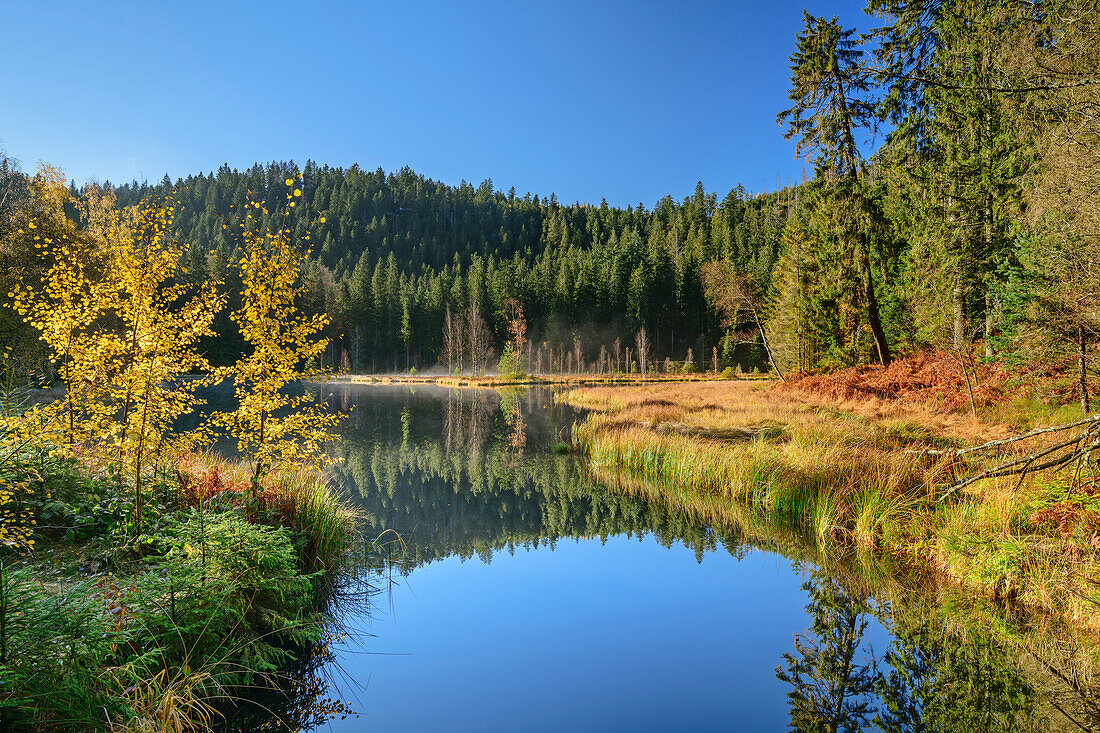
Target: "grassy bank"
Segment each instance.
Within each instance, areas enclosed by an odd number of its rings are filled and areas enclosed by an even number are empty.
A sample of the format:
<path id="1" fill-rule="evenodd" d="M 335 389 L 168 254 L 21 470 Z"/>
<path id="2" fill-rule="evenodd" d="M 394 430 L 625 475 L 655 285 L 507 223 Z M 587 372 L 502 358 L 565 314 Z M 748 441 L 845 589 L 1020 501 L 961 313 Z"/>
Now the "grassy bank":
<path id="1" fill-rule="evenodd" d="M 1016 477 L 981 481 L 943 502 L 940 493 L 959 474 L 982 468 L 980 464 L 933 458 L 922 451 L 1005 437 L 1023 427 L 1065 418 L 1057 409 L 1022 402 L 990 408 L 975 416 L 882 400 L 842 401 L 817 399 L 780 392 L 760 383 L 714 382 L 695 384 L 579 388 L 564 395 L 567 402 L 592 411 L 573 435 L 589 454 L 594 470 L 614 485 L 654 493 L 688 511 L 750 524 L 762 518 L 811 537 L 825 555 L 853 549 L 891 557 L 900 563 L 925 568 L 972 593 L 1046 609 L 1081 627 L 1100 631 L 1100 627 L 1100 498 L 1094 490 L 1078 491 L 1067 497 L 1067 476 L 1035 475 L 1020 483 Z M 1010 447 L 1020 453 L 1037 448 L 1033 442 Z"/>
<path id="2" fill-rule="evenodd" d="M 258 491 L 251 491 L 249 466 L 229 464 L 208 455 L 187 455 L 168 470 L 149 475 L 141 534 L 134 536 L 132 489 L 120 477 L 40 446 L 25 446 L 1 466 L 3 485 L 19 487 L 13 505 L 30 534 L 20 553 L 6 552 L 0 581 L 0 728 L 45 730 L 200 730 L 216 724 L 235 708 L 236 699 L 265 688 L 292 690 L 305 683 L 285 672 L 323 649 L 329 632 L 327 605 L 341 568 L 356 546 L 358 517 L 317 473 L 285 471 L 266 474 Z"/>

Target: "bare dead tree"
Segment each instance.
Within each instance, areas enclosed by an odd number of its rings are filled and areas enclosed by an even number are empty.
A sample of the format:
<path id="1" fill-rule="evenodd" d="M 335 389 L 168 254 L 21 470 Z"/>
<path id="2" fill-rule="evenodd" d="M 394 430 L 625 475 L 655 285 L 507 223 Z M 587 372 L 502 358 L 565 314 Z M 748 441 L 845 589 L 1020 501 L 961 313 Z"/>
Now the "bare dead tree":
<path id="1" fill-rule="evenodd" d="M 456 350 L 456 325 L 452 316 L 449 304 L 445 311 L 442 339 L 442 346 L 443 358 L 447 367 L 448 373 L 455 374 Z"/>
<path id="2" fill-rule="evenodd" d="M 488 327 L 481 315 L 479 307 L 475 299 L 469 305 L 466 312 L 466 329 L 467 346 L 470 360 L 472 375 L 477 376 L 483 373 L 490 345 L 490 337 Z"/>
<path id="3" fill-rule="evenodd" d="M 612 346 L 612 352 L 615 363 L 615 372 L 621 372 L 622 370 L 621 365 L 622 347 L 620 339 L 617 336 Z"/>
<path id="4" fill-rule="evenodd" d="M 635 345 L 637 350 L 639 366 L 643 381 L 646 379 L 646 362 L 648 355 L 649 345 L 650 347 L 648 336 L 644 327 L 638 330 L 635 340 Z"/>
<path id="5" fill-rule="evenodd" d="M 735 272 L 731 264 L 725 261 L 714 260 L 705 264 L 702 271 L 702 277 L 705 293 L 720 317 L 723 328 L 730 329 L 737 328 L 748 316 L 759 334 L 770 363 L 782 381 L 786 381 L 785 376 L 775 360 L 765 332 L 763 321 L 759 313 L 761 299 L 750 279 Z"/>
<path id="6" fill-rule="evenodd" d="M 1074 476 L 1067 489 L 1066 500 L 1080 481 L 1082 476 L 1087 469 L 1091 482 L 1095 469 L 1095 456 L 1100 444 L 1100 414 L 1079 420 L 1044 428 L 1038 428 L 1027 433 L 992 441 L 976 446 L 956 449 L 912 450 L 906 452 L 950 458 L 954 460 L 973 454 L 985 454 L 1008 445 L 1045 435 L 1070 431 L 1076 428 L 1081 430 L 1069 438 L 1061 440 L 1025 455 L 1009 459 L 986 469 L 967 475 L 951 484 L 938 498 L 941 502 L 967 486 L 986 479 L 1010 476 L 1020 476 L 1015 489 L 1020 487 L 1028 474 L 1045 470 L 1057 470 L 1070 466 L 1075 468 Z"/>

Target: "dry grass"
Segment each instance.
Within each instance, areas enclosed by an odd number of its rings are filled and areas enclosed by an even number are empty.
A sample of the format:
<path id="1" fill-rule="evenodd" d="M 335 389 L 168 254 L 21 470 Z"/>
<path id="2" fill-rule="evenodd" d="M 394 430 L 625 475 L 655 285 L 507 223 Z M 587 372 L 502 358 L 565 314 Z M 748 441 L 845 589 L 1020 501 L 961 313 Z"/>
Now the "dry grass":
<path id="1" fill-rule="evenodd" d="M 747 382 L 703 383 L 581 388 L 565 393 L 564 401 L 592 411 L 574 435 L 591 457 L 594 469 L 616 485 L 641 485 L 668 502 L 708 517 L 727 516 L 743 527 L 747 516 L 779 521 L 813 538 L 823 552 L 846 547 L 889 554 L 934 568 L 967 590 L 1052 610 L 1077 624 L 1100 629 L 1100 496 L 1080 491 L 1073 507 L 1062 507 L 1065 487 L 1058 477 L 1034 477 L 1017 486 L 1015 477 L 976 483 L 955 501 L 937 501 L 944 485 L 981 464 L 930 458 L 921 450 L 974 443 L 1007 436 L 1040 422 L 1059 422 L 1057 411 L 1032 412 L 1027 404 L 1003 405 L 980 419 L 927 404 L 877 398 L 835 400 L 821 394 L 800 394 Z M 1030 441 L 1010 445 L 1001 456 L 1033 452 L 1038 444 Z"/>

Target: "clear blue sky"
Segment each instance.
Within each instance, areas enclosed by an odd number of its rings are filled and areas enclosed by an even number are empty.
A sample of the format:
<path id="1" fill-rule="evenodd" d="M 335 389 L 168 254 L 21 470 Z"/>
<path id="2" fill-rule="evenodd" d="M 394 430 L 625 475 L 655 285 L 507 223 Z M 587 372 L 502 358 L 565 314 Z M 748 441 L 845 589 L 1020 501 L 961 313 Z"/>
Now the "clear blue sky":
<path id="1" fill-rule="evenodd" d="M 31 171 L 39 159 L 62 166 L 76 182 L 171 177 L 278 158 L 395 170 L 405 165 L 447 184 L 491 178 L 498 189 L 546 195 L 554 191 L 564 201 L 652 204 L 666 193 L 681 199 L 700 181 L 721 195 L 740 182 L 754 192 L 800 178 L 802 167 L 774 118 L 786 104 L 789 54 L 801 24 L 802 2 L 525 2 L 139 3 L 55 3 L 0 0 L 7 71 L 0 93 L 0 145 Z M 813 2 L 807 10 L 865 28 L 862 2 Z"/>

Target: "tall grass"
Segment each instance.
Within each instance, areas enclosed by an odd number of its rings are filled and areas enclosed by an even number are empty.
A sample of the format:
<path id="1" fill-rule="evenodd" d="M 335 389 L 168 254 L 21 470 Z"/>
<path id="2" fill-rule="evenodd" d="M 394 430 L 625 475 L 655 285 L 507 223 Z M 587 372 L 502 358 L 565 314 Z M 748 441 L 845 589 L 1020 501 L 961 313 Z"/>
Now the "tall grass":
<path id="1" fill-rule="evenodd" d="M 267 479 L 261 500 L 278 515 L 283 522 L 306 537 L 307 541 L 303 556 L 311 571 L 334 572 L 347 560 L 359 535 L 359 529 L 362 519 L 361 512 L 353 507 L 318 472 L 300 470 L 281 472 Z"/>
<path id="2" fill-rule="evenodd" d="M 301 553 L 303 562 L 310 572 L 332 572 L 338 570 L 354 548 L 362 519 L 361 513 L 335 489 L 321 472 L 311 469 L 282 469 L 265 474 L 256 509 L 270 512 L 278 522 L 305 538 Z M 186 457 L 180 464 L 180 480 L 192 502 L 217 500 L 228 493 L 230 502 L 241 502 L 249 485 L 252 468 L 245 462 L 228 461 L 210 452 Z"/>
<path id="3" fill-rule="evenodd" d="M 733 517 L 735 522 L 791 527 L 811 539 L 823 553 L 879 552 L 932 569 L 971 592 L 1047 609 L 1083 627 L 1100 627 L 1100 500 L 1081 495 L 1067 507 L 1065 488 L 1042 490 L 1041 479 L 1017 485 L 1014 478 L 985 482 L 946 502 L 937 501 L 943 486 L 964 468 L 950 461 L 933 461 L 920 451 L 1002 436 L 1013 430 L 1003 425 L 883 405 L 809 404 L 744 383 L 680 385 L 652 385 L 642 388 L 588 388 L 566 393 L 564 401 L 591 411 L 572 436 L 587 453 L 595 472 L 614 486 L 638 486 L 676 508 L 710 517 Z M 1071 525 L 1037 525 L 1036 512 L 1045 506 L 1081 520 Z M 1028 417 L 1015 415 L 1012 425 L 1027 424 Z M 1031 421 L 1049 419 L 1048 411 L 1032 415 Z"/>
<path id="4" fill-rule="evenodd" d="M 825 536 L 841 530 L 866 545 L 876 545 L 886 537 L 885 527 L 917 509 L 925 474 L 917 458 L 903 454 L 884 455 L 855 446 L 842 450 L 828 448 L 825 436 L 796 434 L 790 440 L 776 443 L 761 439 L 739 444 L 661 433 L 637 426 L 610 425 L 600 416 L 591 416 L 574 433 L 575 439 L 585 446 L 593 463 L 602 473 L 616 472 L 657 485 L 666 495 L 689 504 L 701 495 L 731 502 L 744 502 L 756 511 L 778 516 Z"/>

